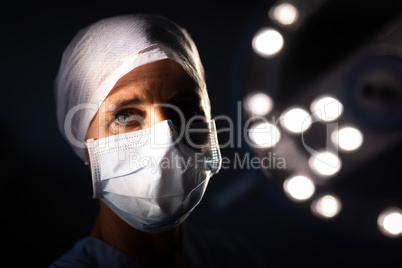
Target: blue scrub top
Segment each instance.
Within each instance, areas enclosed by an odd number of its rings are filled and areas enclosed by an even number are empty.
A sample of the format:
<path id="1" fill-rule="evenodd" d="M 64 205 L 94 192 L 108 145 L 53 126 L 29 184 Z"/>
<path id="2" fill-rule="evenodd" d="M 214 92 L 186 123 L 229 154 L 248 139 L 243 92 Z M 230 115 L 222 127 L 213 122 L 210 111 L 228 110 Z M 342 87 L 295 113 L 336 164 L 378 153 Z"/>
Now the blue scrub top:
<path id="1" fill-rule="evenodd" d="M 270 267 L 255 252 L 252 245 L 248 244 L 247 239 L 236 234 L 213 230 L 190 232 L 187 229 L 186 245 L 186 251 L 189 262 L 191 268 L 206 267 Z M 104 268 L 108 268 L 112 267 L 117 268 L 140 268 L 142 266 L 126 255 L 103 241 L 93 237 L 86 237 L 77 242 L 68 252 L 49 266 L 49 268 L 95 267 Z"/>

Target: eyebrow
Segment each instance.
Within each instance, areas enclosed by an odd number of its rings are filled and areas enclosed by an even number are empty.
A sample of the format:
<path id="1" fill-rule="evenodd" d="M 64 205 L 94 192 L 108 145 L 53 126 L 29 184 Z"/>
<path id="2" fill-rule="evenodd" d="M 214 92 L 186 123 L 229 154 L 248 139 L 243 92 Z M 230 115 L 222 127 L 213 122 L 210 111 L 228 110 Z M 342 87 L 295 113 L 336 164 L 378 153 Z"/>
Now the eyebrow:
<path id="1" fill-rule="evenodd" d="M 197 91 L 190 91 L 186 92 L 183 92 L 176 94 L 167 100 L 167 103 L 173 103 L 180 100 L 187 100 L 192 99 L 198 101 L 200 101 L 202 98 L 201 94 Z M 125 107 L 142 104 L 144 101 L 136 97 L 136 98 L 129 99 L 121 101 L 116 104 L 114 104 L 114 109 L 110 110 L 108 110 L 109 113 L 112 112 L 120 110 Z"/>
<path id="2" fill-rule="evenodd" d="M 168 102 L 174 102 L 180 100 L 186 100 L 193 99 L 198 101 L 202 99 L 202 95 L 197 91 L 186 91 L 188 92 L 183 92 L 176 94 L 170 98 L 169 98 Z"/>
<path id="3" fill-rule="evenodd" d="M 115 105 L 113 111 L 119 110 L 120 109 L 128 106 L 137 105 L 141 104 L 143 102 L 142 100 L 137 98 L 133 98 L 133 99 L 124 100 L 116 104 Z M 112 111 L 108 111 L 111 112 L 113 112 Z"/>

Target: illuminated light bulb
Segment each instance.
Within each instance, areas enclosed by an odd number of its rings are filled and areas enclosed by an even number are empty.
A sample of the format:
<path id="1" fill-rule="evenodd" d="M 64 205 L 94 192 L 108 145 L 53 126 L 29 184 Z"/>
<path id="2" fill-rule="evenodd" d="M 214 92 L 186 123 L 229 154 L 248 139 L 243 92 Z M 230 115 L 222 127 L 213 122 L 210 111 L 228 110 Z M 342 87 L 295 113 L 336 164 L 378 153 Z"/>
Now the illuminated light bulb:
<path id="1" fill-rule="evenodd" d="M 281 119 L 280 122 L 283 127 L 289 131 L 295 133 L 300 133 L 309 129 L 312 123 L 312 120 L 308 112 L 301 108 L 292 108 L 287 110 L 281 115 Z"/>
<path id="2" fill-rule="evenodd" d="M 331 139 L 333 143 L 338 145 L 341 150 L 346 151 L 354 151 L 360 148 L 363 142 L 363 136 L 362 132 L 358 129 L 353 127 L 343 127 L 338 130 L 335 130 L 331 135 Z"/>
<path id="3" fill-rule="evenodd" d="M 389 208 L 391 209 L 384 210 L 379 216 L 377 220 L 378 227 L 381 232 L 385 235 L 389 237 L 396 237 L 401 235 L 402 233 L 402 212 L 400 209 L 394 208 Z"/>
<path id="4" fill-rule="evenodd" d="M 341 209 L 341 204 L 340 199 L 336 197 L 331 195 L 326 195 L 321 197 L 313 202 L 312 201 L 311 209 L 314 214 L 318 216 L 326 218 L 330 218 L 334 217 L 339 214 L 339 213 Z"/>
<path id="5" fill-rule="evenodd" d="M 335 98 L 328 96 L 322 96 L 315 99 L 311 104 L 310 109 L 312 113 L 312 114 L 322 121 L 329 122 L 329 121 L 333 121 L 339 118 L 341 115 L 343 111 L 343 106 L 341 102 Z"/>
<path id="6" fill-rule="evenodd" d="M 252 93 L 247 96 L 246 97 L 244 103 L 244 108 L 248 111 L 254 115 L 258 115 L 263 116 L 268 114 L 273 109 L 274 103 L 271 97 L 264 93 Z"/>
<path id="7" fill-rule="evenodd" d="M 284 42 L 282 35 L 276 30 L 272 28 L 263 28 L 257 32 L 252 41 L 252 46 L 255 52 L 262 57 L 269 58 L 270 58 L 276 55 L 282 49 Z"/>
<path id="8" fill-rule="evenodd" d="M 297 201 L 301 201 L 309 199 L 314 193 L 315 191 L 315 186 L 312 180 L 307 177 L 303 176 L 295 176 L 285 180 L 283 186 L 285 192 L 288 196 Z"/>
<path id="9" fill-rule="evenodd" d="M 340 170 L 342 165 L 341 162 L 340 158 L 336 155 L 330 152 L 320 152 L 310 157 L 309 162 L 308 162 L 310 167 L 318 174 L 324 176 L 330 176 L 336 174 Z"/>
<path id="10" fill-rule="evenodd" d="M 280 23 L 284 25 L 288 25 L 292 24 L 297 21 L 298 17 L 298 11 L 296 7 L 291 4 L 287 3 L 283 3 L 279 5 L 270 10 L 270 17 L 271 17 Z"/>
<path id="11" fill-rule="evenodd" d="M 249 130 L 249 135 L 250 139 L 255 146 L 255 147 L 264 148 L 269 148 L 274 146 L 279 142 L 280 138 L 280 132 L 278 128 L 272 124 L 271 124 L 267 122 L 260 122 L 252 125 Z"/>

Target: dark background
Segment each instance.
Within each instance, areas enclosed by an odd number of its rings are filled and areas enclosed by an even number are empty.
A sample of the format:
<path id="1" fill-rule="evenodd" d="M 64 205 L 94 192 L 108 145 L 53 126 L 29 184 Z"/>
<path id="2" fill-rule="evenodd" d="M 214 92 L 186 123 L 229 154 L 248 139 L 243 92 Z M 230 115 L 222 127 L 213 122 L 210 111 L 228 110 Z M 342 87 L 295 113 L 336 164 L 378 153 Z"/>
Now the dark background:
<path id="1" fill-rule="evenodd" d="M 79 239 L 89 233 L 96 216 L 97 202 L 92 199 L 90 171 L 74 154 L 57 129 L 53 91 L 53 84 L 63 51 L 78 30 L 102 18 L 120 14 L 144 12 L 161 14 L 173 20 L 189 31 L 198 47 L 205 68 L 213 115 L 228 115 L 234 117 L 235 103 L 241 96 L 232 88 L 236 80 L 234 76 L 245 38 L 251 30 L 256 14 L 262 14 L 260 8 L 267 5 L 259 1 L 228 2 L 208 1 L 191 2 L 149 1 L 114 1 L 103 4 L 99 2 L 92 5 L 65 3 L 50 3 L 45 7 L 5 2 L 2 7 L 1 26 L 1 101 L 0 105 L 2 149 L 0 196 L 1 256 L 3 263 L 12 263 L 12 267 L 45 267 L 64 253 Z M 205 197 L 189 219 L 189 223 L 201 229 L 213 228 L 245 237 L 250 248 L 267 266 L 282 267 L 320 267 L 371 264 L 378 267 L 386 264 L 397 263 L 400 247 L 395 244 L 381 244 L 335 230 L 320 222 L 312 219 L 298 210 L 258 171 L 224 170 L 212 178 Z M 221 152 L 226 157 L 233 157 L 234 150 L 226 149 Z"/>

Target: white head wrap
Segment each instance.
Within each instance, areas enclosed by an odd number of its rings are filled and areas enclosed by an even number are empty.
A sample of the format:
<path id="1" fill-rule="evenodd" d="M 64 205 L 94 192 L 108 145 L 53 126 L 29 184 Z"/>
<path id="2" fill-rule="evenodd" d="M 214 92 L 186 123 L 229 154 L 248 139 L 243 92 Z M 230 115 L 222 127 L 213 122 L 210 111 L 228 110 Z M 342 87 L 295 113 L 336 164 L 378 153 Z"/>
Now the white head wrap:
<path id="1" fill-rule="evenodd" d="M 196 46 L 187 32 L 175 23 L 161 16 L 140 14 L 118 16 L 101 20 L 79 31 L 63 53 L 60 69 L 55 84 L 55 89 L 57 109 L 57 117 L 59 129 L 71 144 L 75 152 L 82 160 L 86 161 L 84 140 L 91 121 L 98 109 L 118 80 L 133 69 L 140 66 L 167 58 L 171 59 L 182 65 L 183 69 L 190 75 L 203 91 L 204 99 L 209 110 L 209 101 L 206 89 L 204 72 Z M 211 111 L 206 111 L 208 116 Z"/>

